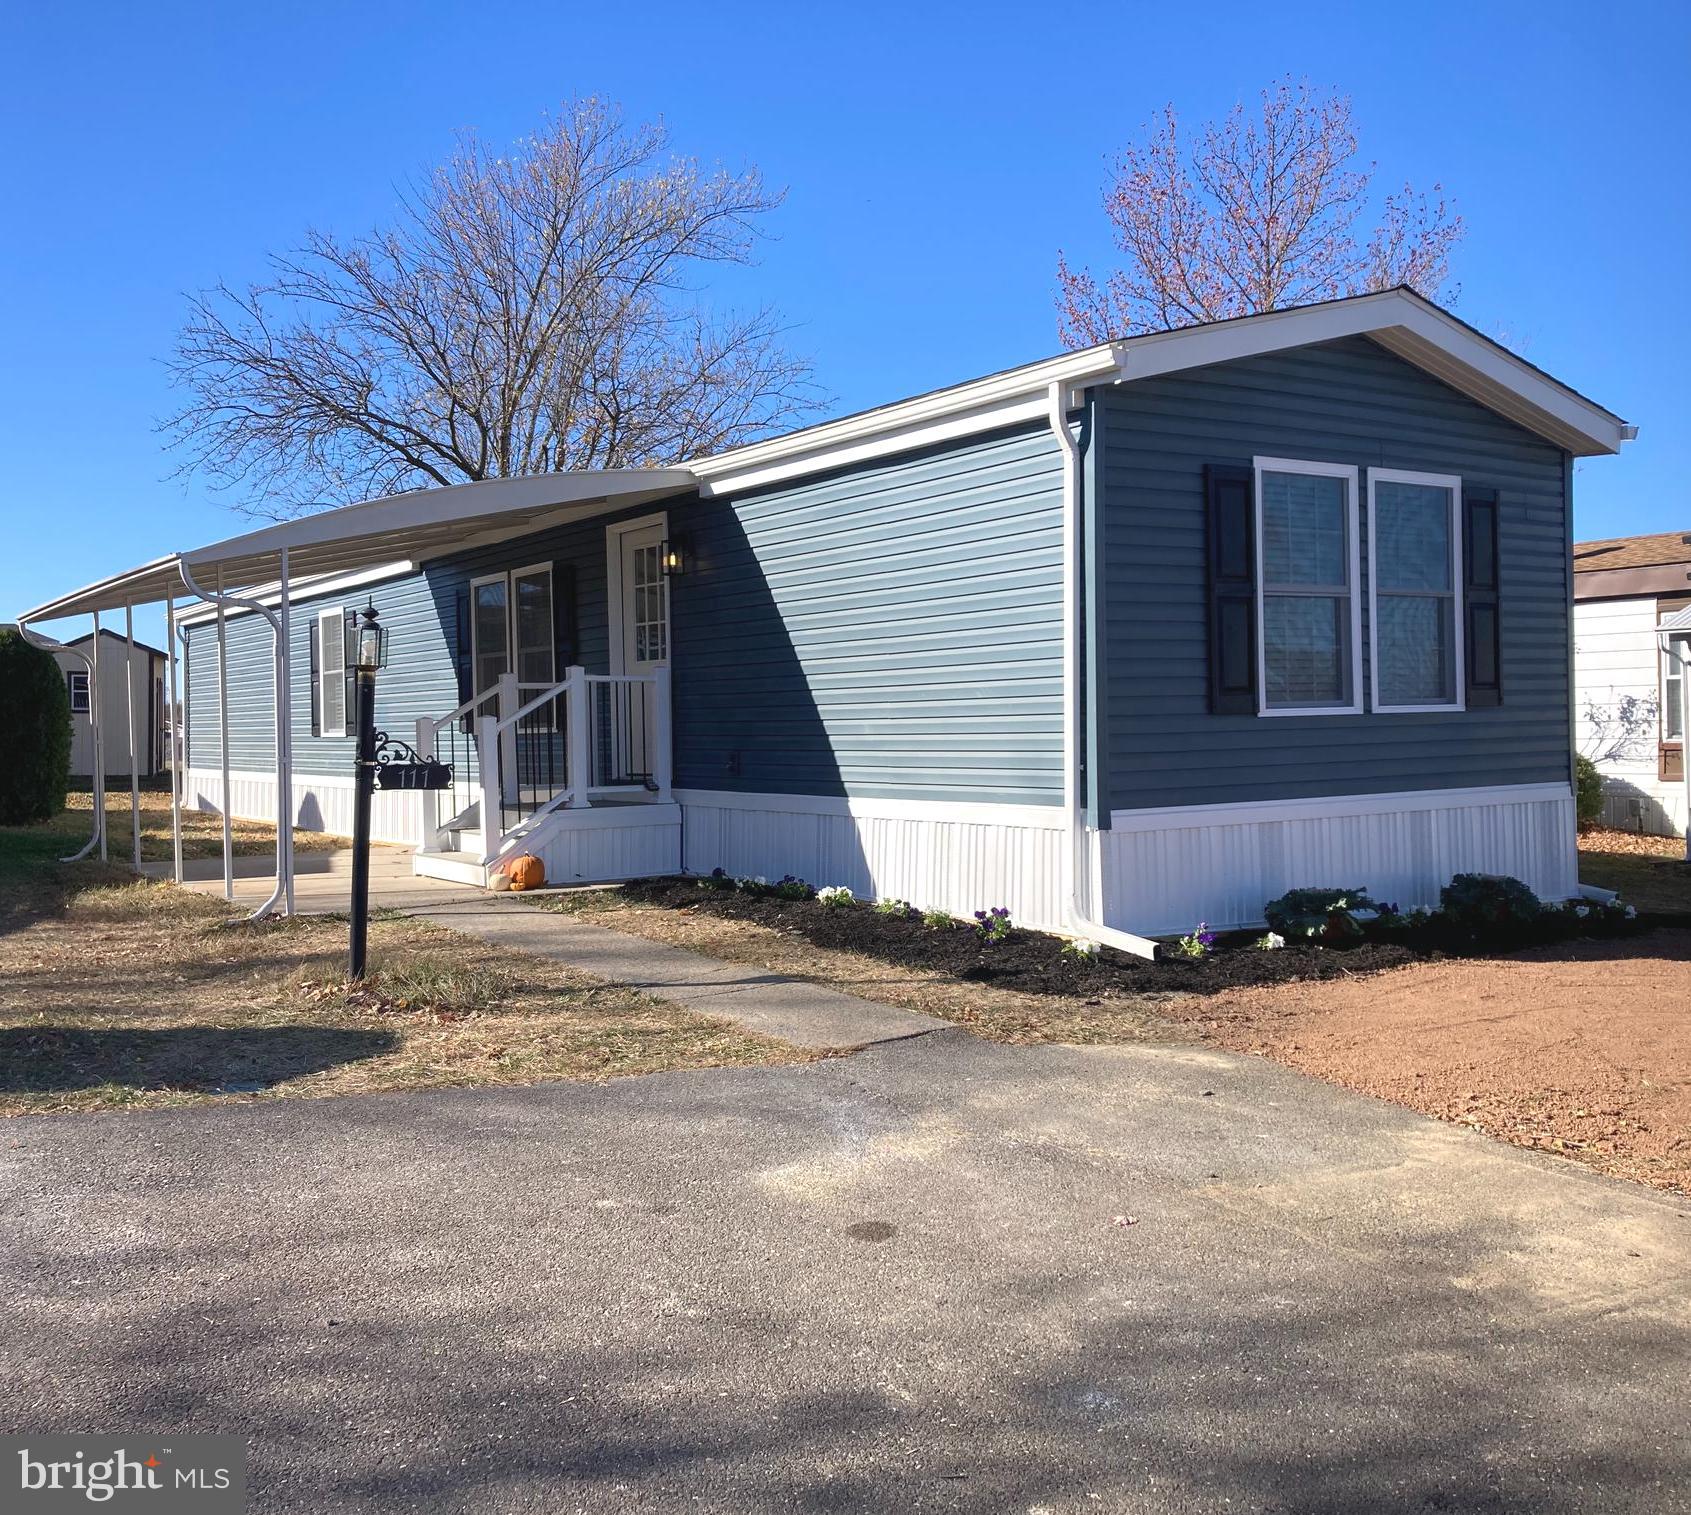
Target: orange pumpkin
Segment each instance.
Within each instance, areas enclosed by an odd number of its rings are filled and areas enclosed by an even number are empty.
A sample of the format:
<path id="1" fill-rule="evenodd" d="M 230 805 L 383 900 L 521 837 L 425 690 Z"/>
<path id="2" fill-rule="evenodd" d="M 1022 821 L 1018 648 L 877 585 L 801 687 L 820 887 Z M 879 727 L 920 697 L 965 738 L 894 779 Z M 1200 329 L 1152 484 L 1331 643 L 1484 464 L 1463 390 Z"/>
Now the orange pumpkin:
<path id="1" fill-rule="evenodd" d="M 510 886 L 513 891 L 523 891 L 542 887 L 545 882 L 544 866 L 539 859 L 531 855 L 523 855 L 511 862 L 506 870 L 510 881 Z"/>

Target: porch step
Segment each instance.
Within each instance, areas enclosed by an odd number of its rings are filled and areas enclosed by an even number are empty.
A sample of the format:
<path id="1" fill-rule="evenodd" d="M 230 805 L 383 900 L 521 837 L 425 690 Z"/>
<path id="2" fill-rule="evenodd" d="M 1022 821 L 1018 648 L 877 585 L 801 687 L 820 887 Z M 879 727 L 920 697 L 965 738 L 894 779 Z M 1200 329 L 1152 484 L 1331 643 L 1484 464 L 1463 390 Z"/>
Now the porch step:
<path id="1" fill-rule="evenodd" d="M 412 866 L 415 875 L 481 887 L 487 887 L 487 869 L 481 860 L 481 854 L 447 850 L 419 850 L 413 854 Z"/>

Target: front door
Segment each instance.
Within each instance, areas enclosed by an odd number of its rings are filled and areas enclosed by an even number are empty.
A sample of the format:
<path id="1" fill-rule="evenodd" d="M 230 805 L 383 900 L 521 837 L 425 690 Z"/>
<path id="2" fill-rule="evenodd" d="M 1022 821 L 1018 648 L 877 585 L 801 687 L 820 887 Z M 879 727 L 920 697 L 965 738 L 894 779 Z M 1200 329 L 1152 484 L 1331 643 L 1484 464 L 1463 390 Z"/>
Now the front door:
<path id="1" fill-rule="evenodd" d="M 657 521 L 617 532 L 621 615 L 613 657 L 613 672 L 641 676 L 670 660 L 669 589 L 662 562 L 665 525 Z M 650 777 L 654 769 L 650 747 L 653 733 L 652 686 L 612 684 L 604 712 L 609 730 L 600 752 L 612 762 L 618 782 L 642 782 Z"/>

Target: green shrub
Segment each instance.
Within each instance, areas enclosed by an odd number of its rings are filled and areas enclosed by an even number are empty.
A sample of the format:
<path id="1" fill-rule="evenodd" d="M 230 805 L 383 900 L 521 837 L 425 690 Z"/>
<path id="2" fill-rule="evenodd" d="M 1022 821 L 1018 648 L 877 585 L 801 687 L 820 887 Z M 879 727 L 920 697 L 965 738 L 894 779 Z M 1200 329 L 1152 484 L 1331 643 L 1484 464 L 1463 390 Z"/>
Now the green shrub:
<path id="1" fill-rule="evenodd" d="M 1380 907 L 1361 889 L 1302 888 L 1293 890 L 1263 906 L 1265 919 L 1274 932 L 1288 938 L 1339 940 L 1361 936 L 1361 926 L 1353 913 L 1359 911 L 1377 911 Z"/>
<path id="2" fill-rule="evenodd" d="M 1441 892 L 1439 914 L 1447 925 L 1466 934 L 1477 936 L 1520 931 L 1537 922 L 1544 908 L 1537 896 L 1521 881 L 1512 877 L 1465 873 L 1454 876 Z"/>
<path id="3" fill-rule="evenodd" d="M 66 681 L 54 656 L 30 644 L 13 628 L 0 629 L 0 730 L 7 734 L 8 748 L 0 769 L 0 824 L 17 825 L 48 821 L 64 808 L 69 780 L 71 725 Z"/>
<path id="4" fill-rule="evenodd" d="M 1576 757 L 1576 810 L 1578 822 L 1581 826 L 1588 826 L 1597 822 L 1601 815 L 1603 806 L 1603 789 L 1601 776 L 1595 763 L 1583 754 Z"/>

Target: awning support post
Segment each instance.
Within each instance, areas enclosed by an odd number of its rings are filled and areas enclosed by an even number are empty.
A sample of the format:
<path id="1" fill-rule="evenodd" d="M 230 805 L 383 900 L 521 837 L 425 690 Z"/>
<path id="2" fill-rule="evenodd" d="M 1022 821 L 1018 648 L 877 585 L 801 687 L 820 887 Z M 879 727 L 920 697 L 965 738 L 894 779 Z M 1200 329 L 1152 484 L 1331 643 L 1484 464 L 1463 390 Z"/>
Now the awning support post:
<path id="1" fill-rule="evenodd" d="M 230 796 L 230 768 L 228 746 L 228 698 L 226 648 L 226 615 L 223 600 L 223 568 L 219 564 L 216 581 L 218 598 L 216 608 L 218 686 L 219 694 L 219 749 L 221 776 L 220 805 L 222 816 L 222 849 L 224 892 L 225 899 L 232 902 L 234 898 L 232 859 L 232 818 Z"/>
<path id="2" fill-rule="evenodd" d="M 125 600 L 125 635 L 127 650 L 125 673 L 128 741 L 130 760 L 132 828 L 132 858 L 134 871 L 139 874 L 142 866 L 141 826 L 139 798 L 138 751 L 134 685 L 135 681 L 134 664 L 135 651 L 132 604 Z"/>
<path id="3" fill-rule="evenodd" d="M 285 698 L 285 645 L 281 620 L 270 607 L 255 599 L 225 593 L 220 589 L 209 593 L 197 583 L 188 562 L 178 559 L 178 570 L 188 590 L 203 601 L 251 611 L 261 616 L 268 622 L 276 639 L 275 674 L 276 702 L 280 710 Z M 284 838 L 291 840 L 291 834 L 285 825 L 278 831 L 276 885 L 267 899 L 249 915 L 248 920 L 257 921 L 276 913 L 291 892 L 284 881 L 291 864 L 291 856 Z M 282 751 L 280 744 L 283 732 L 279 721 L 278 752 Z M 229 797 L 226 788 L 223 802 L 227 811 Z"/>
<path id="4" fill-rule="evenodd" d="M 97 819 L 98 850 L 101 861 L 108 861 L 108 847 L 104 779 L 105 773 L 101 686 L 101 628 L 99 611 L 92 614 L 93 630 L 89 709 L 91 740 L 91 784 L 93 804 Z"/>
<path id="5" fill-rule="evenodd" d="M 181 771 L 185 745 L 185 723 L 182 719 L 178 693 L 177 662 L 179 650 L 175 617 L 175 595 L 166 596 L 168 694 L 170 709 L 171 744 L 171 806 L 173 877 L 178 886 L 184 882 L 183 845 L 181 822 Z"/>
<path id="6" fill-rule="evenodd" d="M 295 910 L 294 880 L 293 815 L 291 780 L 292 754 L 291 703 L 290 582 L 289 547 L 283 546 L 280 550 L 277 676 L 277 728 L 278 852 L 285 913 L 291 916 Z"/>

